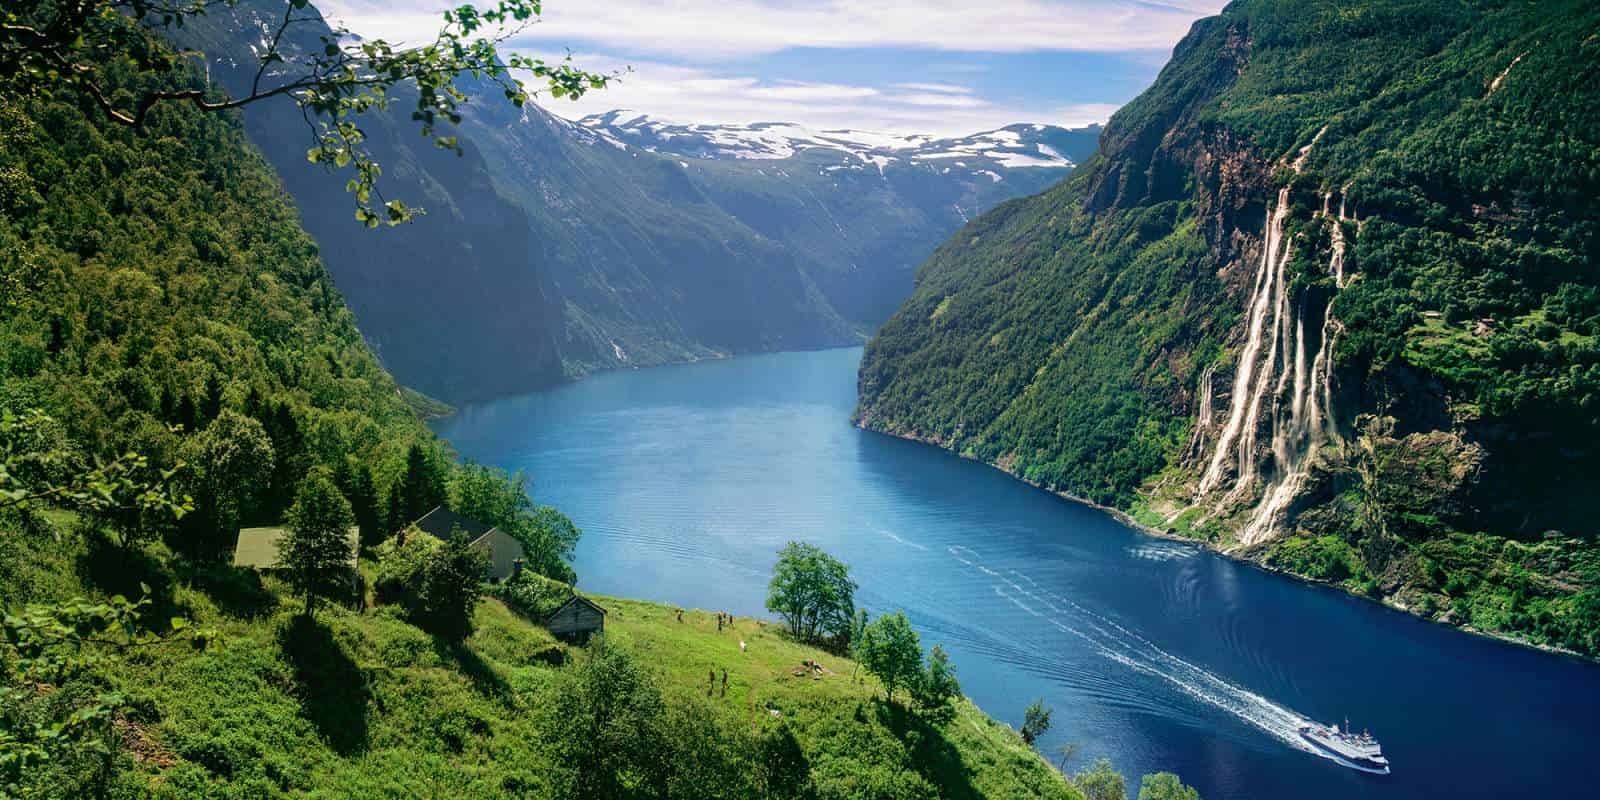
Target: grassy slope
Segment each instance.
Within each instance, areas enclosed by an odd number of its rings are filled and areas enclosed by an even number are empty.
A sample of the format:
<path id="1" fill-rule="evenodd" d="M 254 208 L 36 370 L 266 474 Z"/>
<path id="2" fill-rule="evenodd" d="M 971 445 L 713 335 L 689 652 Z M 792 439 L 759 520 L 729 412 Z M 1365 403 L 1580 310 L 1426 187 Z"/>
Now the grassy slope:
<path id="1" fill-rule="evenodd" d="M 276 597 L 282 588 L 273 578 L 259 585 L 245 572 L 219 568 L 196 573 L 158 555 L 141 562 L 87 551 L 70 531 L 70 517 L 56 516 L 59 535 L 45 558 L 28 558 L 23 584 L 34 599 L 123 590 L 143 579 L 157 591 L 156 615 L 182 613 L 220 635 L 204 652 L 185 647 L 143 652 L 108 667 L 107 678 L 133 700 L 122 726 L 130 760 L 120 778 L 122 795 L 164 797 L 266 797 L 303 793 L 327 797 L 549 797 L 542 787 L 550 760 L 539 710 L 551 706 L 562 668 L 546 663 L 551 650 L 565 647 L 493 598 L 479 608 L 476 633 L 461 646 L 446 645 L 383 609 L 363 613 L 325 607 L 314 626 L 297 621 L 298 602 Z M 955 720 L 938 732 L 885 707 L 875 681 L 852 678 L 853 663 L 787 639 L 776 625 L 747 618 L 718 633 L 714 613 L 689 610 L 680 624 L 672 607 L 638 600 L 595 598 L 608 609 L 607 638 L 653 672 L 670 706 L 702 704 L 727 721 L 759 729 L 777 708 L 796 733 L 824 797 L 869 796 L 868 779 L 886 772 L 915 771 L 944 798 L 1080 796 L 1009 729 L 963 699 Z M 728 668 L 728 693 L 706 696 L 705 671 Z M 807 658 L 827 666 L 822 678 L 794 678 L 791 673 Z M 0 591 L 0 600 L 14 603 L 13 586 Z"/>
<path id="2" fill-rule="evenodd" d="M 889 740 L 899 740 L 893 715 L 881 704 L 882 688 L 863 673 L 854 679 L 855 663 L 789 640 L 775 624 L 738 617 L 732 630 L 717 631 L 714 612 L 686 611 L 683 624 L 676 622 L 674 609 L 655 603 L 613 598 L 598 598 L 608 609 L 608 635 L 662 670 L 672 690 L 684 697 L 704 697 L 704 670 L 728 668 L 730 685 L 726 699 L 717 694 L 715 702 L 724 712 L 754 721 L 775 708 L 805 733 L 799 736 L 813 762 L 859 757 L 844 745 L 850 740 L 871 739 L 894 748 Z M 1077 794 L 1008 726 L 995 721 L 963 697 L 956 716 L 915 759 L 914 768 L 939 789 L 942 797 L 1071 797 Z M 822 663 L 829 673 L 820 678 L 795 678 L 792 673 L 807 659 Z M 741 639 L 749 646 L 740 651 Z"/>

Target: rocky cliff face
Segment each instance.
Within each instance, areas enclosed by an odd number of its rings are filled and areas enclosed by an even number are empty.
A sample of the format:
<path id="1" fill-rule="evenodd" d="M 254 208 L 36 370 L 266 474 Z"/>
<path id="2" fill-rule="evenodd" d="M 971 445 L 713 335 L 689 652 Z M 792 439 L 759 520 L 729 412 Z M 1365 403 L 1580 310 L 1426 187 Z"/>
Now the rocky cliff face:
<path id="1" fill-rule="evenodd" d="M 1195 26 L 1153 87 L 1110 121 L 1097 156 L 1060 187 L 982 217 L 940 249 L 922 271 L 916 293 L 867 348 L 858 420 L 869 428 L 931 441 L 996 464 L 1044 487 L 1127 509 L 1145 524 L 1452 620 L 1594 653 L 1600 621 L 1593 476 L 1600 456 L 1596 164 L 1594 77 L 1600 77 L 1600 15 L 1579 3 L 1536 11 L 1513 3 L 1376 2 L 1350 4 L 1239 2 Z"/>

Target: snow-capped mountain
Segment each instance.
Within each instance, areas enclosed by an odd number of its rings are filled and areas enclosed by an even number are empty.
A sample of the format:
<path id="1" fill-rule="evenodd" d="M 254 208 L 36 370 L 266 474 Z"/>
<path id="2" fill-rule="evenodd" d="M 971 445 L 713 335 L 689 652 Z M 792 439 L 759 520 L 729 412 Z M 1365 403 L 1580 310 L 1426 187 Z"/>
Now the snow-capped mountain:
<path id="1" fill-rule="evenodd" d="M 956 138 L 892 134 L 855 130 L 813 130 L 793 123 L 765 122 L 744 125 L 675 123 L 624 109 L 584 117 L 576 123 L 618 149 L 633 147 L 660 154 L 692 159 L 805 160 L 819 163 L 820 170 L 848 169 L 885 171 L 892 167 L 923 167 L 945 174 L 960 172 L 1001 181 L 1009 169 L 1069 169 L 1076 164 L 1071 154 L 1091 150 L 1100 126 L 1072 129 L 1027 122 Z"/>

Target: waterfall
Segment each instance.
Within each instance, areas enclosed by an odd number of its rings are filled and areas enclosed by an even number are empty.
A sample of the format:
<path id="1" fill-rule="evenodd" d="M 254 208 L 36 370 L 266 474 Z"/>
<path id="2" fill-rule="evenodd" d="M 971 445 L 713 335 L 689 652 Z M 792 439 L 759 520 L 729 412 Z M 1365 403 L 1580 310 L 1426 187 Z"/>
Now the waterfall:
<path id="1" fill-rule="evenodd" d="M 1197 431 L 1202 431 L 1209 428 L 1213 421 L 1213 410 L 1214 398 L 1213 377 L 1215 370 L 1215 365 L 1207 367 L 1202 373 L 1200 381 L 1200 396 L 1198 402 L 1198 418 Z"/>
<path id="2" fill-rule="evenodd" d="M 1259 483 L 1260 495 L 1240 536 L 1241 544 L 1255 544 L 1270 536 L 1293 499 L 1301 492 L 1320 448 L 1338 437 L 1332 418 L 1332 348 L 1340 329 L 1327 307 L 1308 294 L 1292 297 L 1288 267 L 1294 256 L 1294 242 L 1285 233 L 1291 206 L 1290 188 L 1282 187 L 1267 216 L 1245 329 L 1245 340 L 1236 366 L 1228 414 L 1200 479 L 1195 499 L 1197 504 L 1225 486 L 1232 466 L 1232 486 L 1212 507 L 1221 512 L 1252 498 Z M 1331 211 L 1332 193 L 1327 193 L 1318 218 L 1332 225 L 1328 271 L 1337 289 L 1345 286 L 1345 239 L 1342 224 L 1347 218 L 1342 192 L 1337 213 Z M 1207 372 L 1197 431 L 1211 428 L 1210 376 Z M 1290 166 L 1298 172 L 1322 135 L 1321 131 L 1299 152 Z M 1264 429 L 1272 438 L 1263 452 L 1258 439 Z"/>
<path id="3" fill-rule="evenodd" d="M 1269 214 L 1263 238 L 1263 253 L 1256 277 L 1247 323 L 1247 338 L 1236 368 L 1227 419 L 1207 468 L 1200 479 L 1199 495 L 1207 495 L 1220 484 L 1226 472 L 1228 454 L 1237 441 L 1242 448 L 1253 447 L 1254 425 L 1245 436 L 1247 411 L 1252 397 L 1260 398 L 1257 392 L 1264 390 L 1256 376 L 1263 335 L 1267 332 L 1269 316 L 1276 316 L 1277 304 L 1274 290 L 1278 285 L 1277 277 L 1282 267 L 1279 250 L 1288 251 L 1282 235 L 1288 212 L 1289 189 L 1280 190 L 1278 206 Z M 1276 358 L 1277 324 L 1271 324 L 1273 352 L 1267 358 L 1267 369 Z M 1240 467 L 1241 479 L 1245 471 Z"/>

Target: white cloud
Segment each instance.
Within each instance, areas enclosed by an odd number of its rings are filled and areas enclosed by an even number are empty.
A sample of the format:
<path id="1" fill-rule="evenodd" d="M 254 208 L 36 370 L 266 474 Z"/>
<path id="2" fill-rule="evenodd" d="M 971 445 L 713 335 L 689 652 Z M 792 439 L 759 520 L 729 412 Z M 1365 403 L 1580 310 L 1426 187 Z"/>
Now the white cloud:
<path id="1" fill-rule="evenodd" d="M 670 121 L 712 123 L 793 122 L 813 129 L 848 128 L 907 134 L 918 133 L 945 136 L 963 135 L 1019 122 L 1035 122 L 1077 127 L 1106 120 L 1117 107 L 1111 104 L 1077 104 L 1054 106 L 1027 106 L 987 100 L 953 84 L 944 86 L 951 91 L 931 91 L 928 86 L 894 85 L 884 88 L 838 84 L 767 83 L 754 76 L 720 74 L 708 68 L 656 63 L 634 63 L 632 72 L 610 88 L 589 94 L 579 101 L 541 100 L 543 107 L 570 119 L 623 107 Z M 576 59 L 590 69 L 609 70 L 619 65 L 614 59 L 581 53 Z"/>
<path id="2" fill-rule="evenodd" d="M 812 128 L 847 128 L 956 136 L 1022 121 L 1074 125 L 1104 121 L 1116 107 L 1104 103 L 1048 104 L 992 98 L 960 84 L 986 68 L 954 56 L 927 69 L 938 75 L 929 81 L 906 81 L 911 75 L 873 70 L 848 83 L 781 81 L 763 77 L 759 58 L 736 67 L 727 59 L 758 57 L 796 48 L 872 49 L 899 48 L 956 54 L 1080 51 L 1118 51 L 1123 58 L 1162 58 L 1197 17 L 1217 11 L 1222 0 L 907 0 L 801 0 L 547 0 L 543 18 L 507 44 L 509 49 L 546 58 L 567 44 L 592 51 L 574 59 L 583 68 L 607 73 L 632 66 L 618 84 L 573 103 L 549 100 L 547 108 L 571 118 L 621 107 L 679 121 L 740 123 L 762 121 L 796 122 Z M 360 35 L 413 43 L 430 39 L 440 24 L 440 11 L 462 0 L 317 0 L 324 13 Z"/>
<path id="3" fill-rule="evenodd" d="M 912 82 L 908 83 L 897 83 L 894 87 L 909 90 L 953 94 L 970 94 L 973 90 L 969 87 L 945 83 L 923 83 Z"/>
<path id="4" fill-rule="evenodd" d="M 613 50 L 701 61 L 766 54 L 799 47 L 828 48 L 898 47 L 963 52 L 1097 51 L 1164 50 L 1172 47 L 1197 17 L 1216 12 L 1223 4 L 1215 0 L 1177 0 L 1161 3 L 1120 0 L 988 0 L 983 4 L 957 0 L 876 0 L 872 2 L 820 1 L 782 4 L 768 0 L 556 0 L 545 5 L 542 21 L 521 33 L 517 41 L 527 46 L 581 43 Z M 318 6 L 359 34 L 413 42 L 429 38 L 439 25 L 439 12 L 452 3 L 435 0 L 323 0 Z"/>
<path id="5" fill-rule="evenodd" d="M 892 98 L 896 102 L 915 106 L 953 108 L 977 108 L 987 106 L 988 102 L 972 96 L 946 93 L 911 93 L 907 94 L 896 95 Z"/>
<path id="6" fill-rule="evenodd" d="M 874 97 L 880 95 L 877 90 L 870 87 L 815 83 L 785 82 L 772 86 L 755 86 L 748 89 L 753 96 L 782 100 L 803 101 L 833 101 Z"/>

